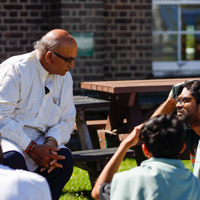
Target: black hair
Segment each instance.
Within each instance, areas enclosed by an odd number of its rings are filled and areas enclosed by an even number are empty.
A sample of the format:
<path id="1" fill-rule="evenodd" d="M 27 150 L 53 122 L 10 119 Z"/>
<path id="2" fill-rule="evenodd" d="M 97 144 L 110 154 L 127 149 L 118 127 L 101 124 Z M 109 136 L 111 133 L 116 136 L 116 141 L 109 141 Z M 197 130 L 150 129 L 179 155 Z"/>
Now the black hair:
<path id="1" fill-rule="evenodd" d="M 191 80 L 189 81 L 185 81 L 183 87 L 184 88 L 185 88 L 190 92 L 192 96 L 196 98 L 196 102 L 198 106 L 200 103 L 200 80 Z"/>
<path id="2" fill-rule="evenodd" d="M 148 150 L 148 151 L 152 153 L 153 157 L 162 158 L 177 158 L 180 152 L 183 147 L 185 139 L 185 131 L 182 122 L 180 122 L 175 116 L 163 114 L 155 117 L 146 122 L 142 128 L 140 132 L 140 137 L 144 143 L 145 143 Z"/>

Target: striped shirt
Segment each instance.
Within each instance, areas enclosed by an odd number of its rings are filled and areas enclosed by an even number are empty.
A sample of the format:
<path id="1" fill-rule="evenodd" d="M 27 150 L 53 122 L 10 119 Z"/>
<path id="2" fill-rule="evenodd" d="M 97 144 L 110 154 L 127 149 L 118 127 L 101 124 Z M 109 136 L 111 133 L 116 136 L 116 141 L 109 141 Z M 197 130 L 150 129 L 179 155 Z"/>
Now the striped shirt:
<path id="1" fill-rule="evenodd" d="M 38 59 L 37 54 L 37 50 L 33 51 L 33 52 L 9 58 L 0 65 L 0 132 L 3 138 L 5 138 L 15 143 L 24 151 L 32 140 L 36 140 L 41 137 L 54 137 L 59 145 L 67 143 L 70 139 L 70 135 L 74 128 L 76 111 L 73 101 L 73 81 L 70 72 L 67 72 L 65 76 L 62 76 L 50 74 L 43 68 Z M 49 89 L 49 93 L 45 95 L 45 86 Z"/>

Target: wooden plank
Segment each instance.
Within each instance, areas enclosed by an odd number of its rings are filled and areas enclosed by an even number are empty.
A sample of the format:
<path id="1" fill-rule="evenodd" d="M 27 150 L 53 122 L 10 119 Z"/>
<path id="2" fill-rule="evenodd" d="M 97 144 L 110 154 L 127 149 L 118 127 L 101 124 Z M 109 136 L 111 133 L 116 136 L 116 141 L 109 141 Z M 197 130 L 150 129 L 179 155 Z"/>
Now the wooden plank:
<path id="1" fill-rule="evenodd" d="M 116 81 L 109 81 L 89 82 L 82 82 L 81 84 L 81 88 L 86 89 L 90 88 L 90 90 L 95 90 L 104 92 L 115 93 L 127 93 L 146 92 L 157 92 L 170 91 L 173 85 L 183 82 L 187 80 L 200 80 L 199 76 L 198 78 L 186 78 L 166 79 L 156 79 L 140 80 L 136 80 Z"/>
<path id="2" fill-rule="evenodd" d="M 90 121 L 86 121 L 89 131 L 93 131 L 93 130 L 97 131 L 99 129 L 105 129 L 107 121 L 108 120 L 88 120 Z"/>
<path id="3" fill-rule="evenodd" d="M 107 120 L 89 120 L 86 122 L 88 126 L 102 125 L 106 125 Z"/>
<path id="4" fill-rule="evenodd" d="M 72 152 L 73 156 L 73 161 L 76 162 L 91 162 L 103 160 L 107 160 L 111 158 L 115 152 L 116 152 L 117 148 L 108 148 L 106 149 L 98 149 L 82 151 L 76 151 Z M 126 157 L 134 157 L 135 155 L 135 151 L 130 149 L 129 149 L 126 154 Z"/>
<path id="5" fill-rule="evenodd" d="M 108 120 L 87 120 L 86 123 L 89 130 L 92 130 L 105 129 L 105 128 L 107 121 Z M 74 128 L 76 130 L 78 130 L 77 125 L 75 125 Z"/>
<path id="6" fill-rule="evenodd" d="M 95 98 L 87 96 L 76 95 L 73 97 L 75 106 L 77 109 L 80 108 L 93 108 L 104 107 L 108 107 L 110 104 L 110 102 L 106 100 L 100 99 Z"/>
<path id="7" fill-rule="evenodd" d="M 125 80 L 109 81 L 100 81 L 86 82 L 82 82 L 82 87 L 84 88 L 85 86 L 96 85 L 96 86 L 99 85 L 109 85 L 110 83 L 110 85 L 114 84 L 112 85 L 125 84 L 140 83 L 144 83 L 155 82 L 153 83 L 159 82 L 157 83 L 168 82 L 170 85 L 170 82 L 174 82 L 178 83 L 183 82 L 186 80 L 200 80 L 199 76 L 194 78 L 180 78 L 164 79 L 152 79 L 136 80 Z"/>

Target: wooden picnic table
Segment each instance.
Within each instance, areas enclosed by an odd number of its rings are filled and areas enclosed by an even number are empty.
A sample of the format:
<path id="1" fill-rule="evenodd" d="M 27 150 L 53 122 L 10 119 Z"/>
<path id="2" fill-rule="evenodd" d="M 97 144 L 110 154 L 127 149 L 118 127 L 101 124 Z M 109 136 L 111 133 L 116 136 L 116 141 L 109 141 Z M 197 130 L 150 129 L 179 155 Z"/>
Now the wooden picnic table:
<path id="1" fill-rule="evenodd" d="M 123 138 L 121 133 L 125 133 L 129 134 L 133 129 L 137 125 L 141 124 L 145 119 L 141 109 L 139 100 L 138 95 L 140 93 L 147 93 L 151 96 L 151 93 L 160 92 L 165 92 L 170 91 L 173 85 L 189 80 L 197 79 L 200 80 L 200 78 L 176 78 L 174 79 L 159 79 L 137 80 L 130 80 L 108 81 L 81 82 L 81 88 L 84 89 L 96 91 L 99 91 L 102 99 L 110 101 L 110 105 L 108 117 L 107 119 L 106 130 L 111 133 L 109 141 L 107 141 L 107 145 L 110 147 L 116 146 L 117 144 L 113 138 L 113 134 L 119 135 Z M 105 143 L 100 147 L 104 148 Z"/>
<path id="2" fill-rule="evenodd" d="M 81 82 L 81 88 L 85 89 L 92 90 L 114 94 L 134 93 L 147 92 L 157 92 L 170 91 L 173 85 L 183 82 L 187 80 L 200 80 L 200 78 L 178 78 L 174 79 L 157 79 L 137 80 L 127 80 L 111 81 L 83 82 Z"/>
<path id="3" fill-rule="evenodd" d="M 92 108 L 103 107 L 108 106 L 110 102 L 105 100 L 92 98 L 93 97 L 84 96 L 76 95 L 78 96 L 74 96 L 74 101 L 77 113 L 76 114 L 76 125 L 78 130 L 79 138 L 81 146 L 81 150 L 92 150 L 93 148 L 92 142 L 90 136 L 87 123 L 85 117 L 85 109 Z"/>
<path id="4" fill-rule="evenodd" d="M 80 149 L 78 149 L 77 140 L 75 142 L 71 137 L 71 140 L 67 145 L 72 151 L 74 165 L 87 171 L 88 171 L 89 176 L 90 180 L 92 186 L 94 186 L 96 179 L 108 161 L 116 151 L 118 149 L 116 148 L 96 149 L 94 145 L 93 147 L 92 141 L 93 143 L 91 135 L 93 136 L 90 131 L 88 127 L 89 125 L 90 127 L 89 122 L 91 123 L 92 122 L 92 126 L 99 127 L 100 124 L 96 124 L 96 120 L 94 121 L 86 121 L 85 114 L 86 111 L 87 113 L 87 109 L 95 108 L 94 109 L 101 107 L 105 107 L 109 106 L 110 102 L 102 99 L 97 99 L 92 97 L 76 95 L 75 97 L 74 95 L 74 102 L 76 109 L 77 112 L 76 117 L 76 121 L 75 130 L 77 130 L 79 138 L 80 145 Z M 126 157 L 135 157 L 135 151 L 133 150 L 128 150 L 125 156 Z"/>
<path id="5" fill-rule="evenodd" d="M 74 102 L 76 107 L 77 113 L 76 125 L 78 131 L 81 148 L 80 151 L 72 151 L 75 165 L 88 171 L 90 179 L 92 185 L 94 185 L 96 179 L 103 168 L 112 155 L 115 153 L 116 149 L 111 147 L 117 147 L 121 141 L 130 133 L 135 126 L 145 121 L 140 105 L 140 102 L 138 96 L 139 93 L 146 93 L 150 94 L 156 92 L 165 92 L 170 91 L 173 85 L 189 80 L 196 79 L 200 80 L 200 78 L 179 78 L 175 79 L 162 79 L 140 80 L 112 81 L 84 82 L 81 83 L 81 88 L 89 90 L 99 91 L 101 95 L 102 99 L 97 99 L 86 96 L 74 96 Z M 92 108 L 103 107 L 105 106 L 109 106 L 109 112 L 106 123 L 105 130 L 98 133 L 101 149 L 94 149 L 90 135 L 87 122 L 85 118 L 84 113 L 87 108 Z M 145 158 L 143 155 L 140 144 L 128 151 L 126 156 L 135 158 L 138 166 Z"/>

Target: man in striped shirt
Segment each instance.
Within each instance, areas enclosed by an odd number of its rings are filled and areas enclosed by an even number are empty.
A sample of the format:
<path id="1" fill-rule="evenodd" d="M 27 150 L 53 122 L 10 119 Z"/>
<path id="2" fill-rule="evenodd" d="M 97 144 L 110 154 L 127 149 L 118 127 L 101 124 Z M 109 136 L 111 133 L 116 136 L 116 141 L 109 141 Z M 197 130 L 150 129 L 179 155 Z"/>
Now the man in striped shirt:
<path id="1" fill-rule="evenodd" d="M 69 70 L 74 67 L 74 63 L 77 53 L 77 45 L 75 40 L 69 33 L 64 30 L 58 29 L 54 29 L 43 36 L 40 40 L 35 43 L 35 50 L 29 53 L 12 57 L 3 62 L 0 66 L 0 132 L 2 136 L 2 148 L 4 156 L 4 164 L 16 169 L 23 169 L 35 172 L 44 176 L 47 180 L 50 186 L 53 200 L 58 199 L 62 192 L 62 189 L 71 176 L 73 168 L 72 156 L 70 151 L 63 145 L 68 142 L 75 123 L 76 110 L 73 101 L 73 82 Z"/>

